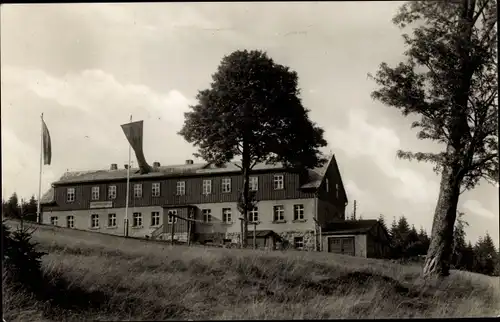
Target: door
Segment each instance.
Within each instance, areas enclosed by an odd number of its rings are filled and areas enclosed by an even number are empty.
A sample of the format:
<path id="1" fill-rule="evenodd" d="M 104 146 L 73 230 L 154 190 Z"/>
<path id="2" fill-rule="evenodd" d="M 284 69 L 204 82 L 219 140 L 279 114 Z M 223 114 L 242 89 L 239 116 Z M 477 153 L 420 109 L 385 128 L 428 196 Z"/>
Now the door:
<path id="1" fill-rule="evenodd" d="M 328 241 L 328 251 L 334 253 L 355 256 L 354 241 L 354 237 L 330 237 Z"/>

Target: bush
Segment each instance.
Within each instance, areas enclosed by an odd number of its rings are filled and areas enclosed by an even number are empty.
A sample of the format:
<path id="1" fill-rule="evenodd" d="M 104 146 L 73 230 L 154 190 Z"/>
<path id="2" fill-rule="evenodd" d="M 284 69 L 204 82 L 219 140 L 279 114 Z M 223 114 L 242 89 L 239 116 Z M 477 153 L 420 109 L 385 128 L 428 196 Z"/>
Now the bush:
<path id="1" fill-rule="evenodd" d="M 3 245 L 2 261 L 7 279 L 17 285 L 22 285 L 31 289 L 38 286 L 42 280 L 41 257 L 47 253 L 39 252 L 35 249 L 37 243 L 31 242 L 32 234 L 28 228 L 24 229 L 18 229 L 12 232 L 2 221 L 2 247 Z"/>

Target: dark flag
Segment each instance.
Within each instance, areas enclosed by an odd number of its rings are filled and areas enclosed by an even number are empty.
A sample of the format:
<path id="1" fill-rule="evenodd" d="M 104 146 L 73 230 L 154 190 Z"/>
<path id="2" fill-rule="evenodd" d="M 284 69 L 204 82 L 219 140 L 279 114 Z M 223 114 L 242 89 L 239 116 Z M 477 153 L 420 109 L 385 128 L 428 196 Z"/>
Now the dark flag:
<path id="1" fill-rule="evenodd" d="M 42 120 L 42 135 L 43 155 L 44 165 L 50 165 L 51 161 L 52 152 L 51 149 L 51 140 L 49 132 L 47 127 L 43 119 Z"/>
<path id="2" fill-rule="evenodd" d="M 140 174 L 145 174 L 151 172 L 152 170 L 151 166 L 148 165 L 145 159 L 143 151 L 143 120 L 129 123 L 121 125 L 121 126 L 126 137 L 135 153 L 140 170 Z"/>

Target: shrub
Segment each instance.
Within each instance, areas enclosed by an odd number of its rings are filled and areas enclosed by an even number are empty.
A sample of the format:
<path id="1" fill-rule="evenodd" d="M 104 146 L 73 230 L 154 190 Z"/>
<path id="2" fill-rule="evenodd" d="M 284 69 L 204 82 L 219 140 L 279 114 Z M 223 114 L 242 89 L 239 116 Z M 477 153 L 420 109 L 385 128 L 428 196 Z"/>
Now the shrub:
<path id="1" fill-rule="evenodd" d="M 24 286 L 32 289 L 40 284 L 42 279 L 41 258 L 45 253 L 36 251 L 36 247 L 37 243 L 31 241 L 33 231 L 30 232 L 28 228 L 24 229 L 18 229 L 12 232 L 2 221 L 2 244 L 3 246 L 2 261 L 7 279 L 15 284 Z"/>

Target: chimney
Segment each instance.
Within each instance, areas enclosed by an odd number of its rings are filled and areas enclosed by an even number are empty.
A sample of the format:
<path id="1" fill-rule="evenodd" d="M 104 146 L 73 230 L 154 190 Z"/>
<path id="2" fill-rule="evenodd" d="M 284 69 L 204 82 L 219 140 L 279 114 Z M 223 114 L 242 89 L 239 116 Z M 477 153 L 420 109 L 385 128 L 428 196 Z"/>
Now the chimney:
<path id="1" fill-rule="evenodd" d="M 160 166 L 160 162 L 153 162 L 153 167 L 154 169 L 158 169 Z"/>
<path id="2" fill-rule="evenodd" d="M 193 160 L 186 160 L 186 164 L 191 165 L 193 164 Z"/>
<path id="3" fill-rule="evenodd" d="M 118 168 L 117 164 L 113 163 L 112 165 L 111 163 L 110 170 L 117 170 Z"/>
<path id="4" fill-rule="evenodd" d="M 126 169 L 128 169 L 128 164 L 125 164 L 124 167 Z"/>

